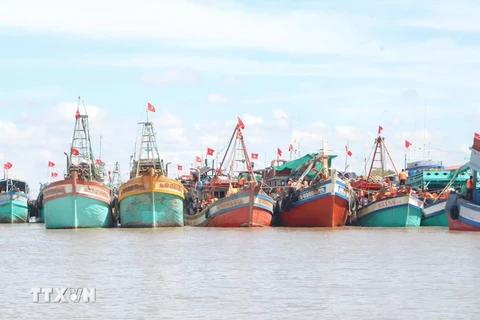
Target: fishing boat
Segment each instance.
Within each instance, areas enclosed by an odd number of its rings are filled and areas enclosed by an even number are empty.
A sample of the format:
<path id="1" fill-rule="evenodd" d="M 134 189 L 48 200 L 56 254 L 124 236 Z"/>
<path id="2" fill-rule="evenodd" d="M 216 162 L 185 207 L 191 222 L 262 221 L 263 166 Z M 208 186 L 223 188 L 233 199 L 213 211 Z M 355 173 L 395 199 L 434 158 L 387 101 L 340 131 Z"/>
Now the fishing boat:
<path id="1" fill-rule="evenodd" d="M 420 188 L 428 188 L 431 192 L 435 191 L 439 192 L 445 188 L 449 183 L 451 188 L 460 189 L 464 186 L 470 175 L 470 171 L 469 168 L 459 171 L 460 166 L 445 167 L 441 161 L 427 160 L 420 160 L 407 163 L 406 170 L 408 175 L 406 183 L 408 186 Z"/>
<path id="2" fill-rule="evenodd" d="M 75 116 L 75 123 L 72 142 L 70 148 L 70 152 L 65 154 L 67 158 L 67 172 L 62 180 L 49 183 L 42 190 L 43 197 L 41 205 L 44 209 L 45 225 L 46 229 L 96 228 L 113 227 L 113 221 L 110 209 L 110 189 L 105 183 L 105 174 L 102 162 L 95 158 L 93 154 L 90 136 L 88 116 L 84 105 L 85 114 L 80 114 L 81 97 L 79 96 L 77 110 Z"/>
<path id="3" fill-rule="evenodd" d="M 415 196 L 404 186 L 396 186 L 397 182 L 390 178 L 386 179 L 385 172 L 385 159 L 387 154 L 396 174 L 393 178 L 398 177 L 398 172 L 385 144 L 385 139 L 379 134 L 381 133 L 380 126 L 378 136 L 375 141 L 372 151 L 373 155 L 371 164 L 366 181 L 366 186 L 371 187 L 368 183 L 371 179 L 372 171 L 378 171 L 382 172 L 381 180 L 381 185 L 375 185 L 375 188 L 362 188 L 358 189 L 360 207 L 352 216 L 351 225 L 370 227 L 419 227 L 423 213 L 423 202 Z M 381 165 L 375 168 L 376 163 Z"/>
<path id="4" fill-rule="evenodd" d="M 352 212 L 354 203 L 353 191 L 349 183 L 341 178 L 335 169 L 330 169 L 333 157 L 328 155 L 327 141 L 323 141 L 323 148 L 322 152 L 309 155 L 310 159 L 306 161 L 297 169 L 292 171 L 285 186 L 277 195 L 276 211 L 279 211 L 279 225 L 287 227 L 337 227 L 344 226 L 348 217 Z M 293 168 L 296 164 L 287 162 L 282 166 Z M 286 168 L 277 167 L 276 170 L 281 171 Z"/>
<path id="5" fill-rule="evenodd" d="M 421 222 L 421 226 L 435 226 L 448 227 L 448 220 L 445 209 L 448 196 L 451 192 L 462 188 L 458 184 L 457 176 L 465 173 L 466 172 L 470 172 L 470 168 L 464 165 L 456 168 L 455 172 L 451 176 L 451 180 L 436 196 L 436 193 L 431 194 L 427 191 L 430 197 L 425 197 L 419 196 L 419 199 L 424 202 L 423 214 Z"/>
<path id="6" fill-rule="evenodd" d="M 184 216 L 185 224 L 191 226 L 216 227 L 267 227 L 271 225 L 274 204 L 274 200 L 261 189 L 260 175 L 255 174 L 243 137 L 244 123 L 239 119 L 239 123 L 237 124 L 229 141 L 226 151 L 219 167 L 214 173 L 210 180 L 206 179 L 205 170 L 195 170 L 196 185 L 190 188 L 187 198 L 187 204 Z M 197 183 L 203 180 L 207 183 Z"/>
<path id="7" fill-rule="evenodd" d="M 183 217 L 184 201 L 185 197 L 184 195 L 185 189 L 181 183 L 168 177 L 163 161 L 160 157 L 156 141 L 153 122 L 148 121 L 140 123 L 142 126 L 142 134 L 140 148 L 138 154 L 138 158 L 132 155 L 130 179 L 119 187 L 118 193 L 119 213 L 121 227 L 132 228 L 167 227 L 180 227 L 184 226 Z"/>
<path id="8" fill-rule="evenodd" d="M 29 207 L 28 203 L 29 199 L 29 189 L 28 184 L 24 181 L 16 179 L 12 179 L 8 177 L 8 172 L 13 165 L 8 161 L 4 166 L 4 179 L 0 180 L 0 223 L 25 223 L 29 222 Z"/>
<path id="9" fill-rule="evenodd" d="M 451 193 L 447 199 L 446 208 L 449 230 L 462 231 L 480 231 L 480 190 L 477 184 L 479 180 L 478 174 L 480 171 L 480 135 L 475 133 L 473 145 L 470 147 L 471 153 L 470 161 L 465 165 L 470 168 L 473 179 L 473 184 L 474 188 L 471 200 L 466 197 L 466 193 Z"/>

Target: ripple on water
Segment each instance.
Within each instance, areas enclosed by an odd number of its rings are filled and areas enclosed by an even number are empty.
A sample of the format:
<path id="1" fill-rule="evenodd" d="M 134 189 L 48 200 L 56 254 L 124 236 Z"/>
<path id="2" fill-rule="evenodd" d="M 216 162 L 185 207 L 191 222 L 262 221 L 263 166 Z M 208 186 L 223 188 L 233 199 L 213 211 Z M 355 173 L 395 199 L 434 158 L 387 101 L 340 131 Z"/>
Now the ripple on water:
<path id="1" fill-rule="evenodd" d="M 3 287 L 0 291 L 0 317 L 30 319 L 59 315 L 74 319 L 226 319 L 311 319 L 477 319 L 480 311 L 480 284 L 478 278 L 480 255 L 478 233 L 457 233 L 441 228 L 382 229 L 377 228 L 299 229 L 274 228 L 256 229 L 220 229 L 191 227 L 162 229 L 45 230 L 43 224 L 0 225 L 0 282 Z M 55 304 L 33 303 L 30 289 L 36 287 L 96 287 L 98 301 L 93 304 Z"/>

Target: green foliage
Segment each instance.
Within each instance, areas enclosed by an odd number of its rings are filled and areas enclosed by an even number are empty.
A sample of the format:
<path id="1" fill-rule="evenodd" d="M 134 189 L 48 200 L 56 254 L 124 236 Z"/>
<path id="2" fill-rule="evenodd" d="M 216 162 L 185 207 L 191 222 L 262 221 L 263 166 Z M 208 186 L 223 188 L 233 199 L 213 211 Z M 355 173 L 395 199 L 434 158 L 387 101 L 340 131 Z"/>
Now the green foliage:
<path id="1" fill-rule="evenodd" d="M 372 171 L 372 175 L 377 176 L 382 176 L 382 170 L 380 169 L 375 169 L 373 170 Z M 388 170 L 385 170 L 385 176 L 394 175 L 395 173 L 395 171 L 390 169 L 386 169 Z"/>

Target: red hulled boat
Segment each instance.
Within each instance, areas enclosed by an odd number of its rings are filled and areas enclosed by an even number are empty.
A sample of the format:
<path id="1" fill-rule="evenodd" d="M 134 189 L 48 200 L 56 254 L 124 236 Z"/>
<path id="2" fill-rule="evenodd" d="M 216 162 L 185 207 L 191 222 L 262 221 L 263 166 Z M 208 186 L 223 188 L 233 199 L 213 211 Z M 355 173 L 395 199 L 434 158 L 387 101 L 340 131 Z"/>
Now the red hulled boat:
<path id="1" fill-rule="evenodd" d="M 324 141 L 323 153 L 315 156 L 305 164 L 303 174 L 292 185 L 285 187 L 285 190 L 278 196 L 277 201 L 276 208 L 279 212 L 279 225 L 287 227 L 337 227 L 345 225 L 347 218 L 352 211 L 355 201 L 352 190 L 349 184 L 337 175 L 336 170 L 329 169 L 329 159 L 326 141 Z M 312 182 L 305 185 L 305 179 L 309 180 Z"/>
<path id="2" fill-rule="evenodd" d="M 243 132 L 244 126 L 239 118 L 239 122 L 235 128 L 220 166 L 215 172 L 211 180 L 203 185 L 202 178 L 206 178 L 199 169 L 195 175 L 198 180 L 195 186 L 190 187 L 184 215 L 184 225 L 211 227 L 257 227 L 270 226 L 272 220 L 274 200 L 264 192 L 258 182 L 243 139 Z M 246 166 L 246 170 L 236 170 L 238 165 Z"/>

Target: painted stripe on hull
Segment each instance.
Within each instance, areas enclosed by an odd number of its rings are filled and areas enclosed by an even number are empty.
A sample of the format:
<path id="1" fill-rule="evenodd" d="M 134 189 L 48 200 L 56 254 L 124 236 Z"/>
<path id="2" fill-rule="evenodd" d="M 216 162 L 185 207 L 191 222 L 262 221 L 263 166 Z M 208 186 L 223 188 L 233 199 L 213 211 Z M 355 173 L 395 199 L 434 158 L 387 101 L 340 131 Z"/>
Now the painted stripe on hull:
<path id="1" fill-rule="evenodd" d="M 113 220 L 109 208 L 109 204 L 105 202 L 78 194 L 62 196 L 44 202 L 45 227 L 48 229 L 61 229 L 84 228 L 107 228 L 113 226 Z"/>
<path id="2" fill-rule="evenodd" d="M 469 202 L 459 197 L 458 194 L 452 194 L 448 196 L 446 208 L 449 230 L 458 231 L 480 231 L 480 206 Z M 459 219 L 452 219 L 450 213 L 450 209 L 454 203 L 458 206 L 459 210 Z"/>
<path id="3" fill-rule="evenodd" d="M 185 224 L 192 226 L 219 227 L 244 227 L 249 225 L 249 202 L 250 196 L 248 191 L 243 191 L 224 198 L 220 199 L 201 212 L 193 216 L 186 214 L 184 216 Z M 252 226 L 270 226 L 272 219 L 274 200 L 263 193 L 254 193 L 254 206 L 252 216 Z"/>
<path id="4" fill-rule="evenodd" d="M 299 201 L 292 203 L 292 208 L 288 211 L 283 211 L 280 213 L 279 222 L 281 226 L 290 227 L 336 227 L 345 225 L 347 219 L 348 213 L 349 194 L 343 181 L 333 176 L 332 179 L 325 181 L 314 187 L 310 187 L 300 190 Z"/>
<path id="5" fill-rule="evenodd" d="M 421 226 L 437 226 L 448 227 L 448 220 L 446 214 L 445 208 L 446 204 L 446 200 L 439 200 L 434 203 L 430 205 L 425 206 L 423 210 L 423 216 L 421 222 Z"/>
<path id="6" fill-rule="evenodd" d="M 321 197 L 317 197 L 313 200 L 296 205 L 288 211 L 281 211 L 279 220 L 281 226 L 290 227 L 337 227 L 345 225 L 348 215 L 348 202 L 344 197 L 336 195 L 322 195 Z"/>
<path id="7" fill-rule="evenodd" d="M 382 199 L 374 202 L 358 210 L 356 220 L 352 222 L 352 225 L 370 227 L 419 227 L 423 213 L 423 203 L 416 198 L 408 195 Z"/>
<path id="8" fill-rule="evenodd" d="M 26 198 L 21 197 L 13 198 L 14 199 L 9 198 L 0 202 L 0 223 L 27 223 L 29 219 L 28 212 L 28 204 Z"/>
<path id="9" fill-rule="evenodd" d="M 180 227 L 184 225 L 183 216 L 184 201 L 179 195 L 175 195 L 171 193 L 155 192 L 148 192 L 140 194 L 134 194 L 123 198 L 120 202 L 120 215 L 121 227 L 133 228 L 156 227 Z"/>

